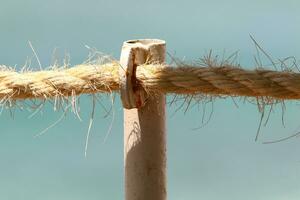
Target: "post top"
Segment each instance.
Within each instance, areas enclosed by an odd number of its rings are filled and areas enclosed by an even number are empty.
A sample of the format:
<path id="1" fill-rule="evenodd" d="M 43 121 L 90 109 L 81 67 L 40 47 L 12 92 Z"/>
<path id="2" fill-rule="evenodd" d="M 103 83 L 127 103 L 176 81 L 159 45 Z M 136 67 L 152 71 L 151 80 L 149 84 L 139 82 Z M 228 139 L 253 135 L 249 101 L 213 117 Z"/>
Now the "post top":
<path id="1" fill-rule="evenodd" d="M 147 49 L 152 46 L 159 45 L 164 45 L 167 43 L 163 40 L 157 39 L 137 39 L 133 40 L 128 40 L 123 43 L 123 46 L 138 47 L 142 47 L 146 49 Z"/>
<path id="2" fill-rule="evenodd" d="M 123 43 L 120 61 L 120 68 L 119 72 L 120 78 L 120 91 L 123 107 L 127 109 L 138 108 L 142 107 L 146 103 L 147 95 L 145 91 L 141 86 L 138 81 L 136 77 L 136 68 L 146 62 L 153 63 L 163 63 L 165 59 L 165 48 L 166 44 L 164 40 L 154 39 L 137 39 L 135 40 L 128 40 Z"/>

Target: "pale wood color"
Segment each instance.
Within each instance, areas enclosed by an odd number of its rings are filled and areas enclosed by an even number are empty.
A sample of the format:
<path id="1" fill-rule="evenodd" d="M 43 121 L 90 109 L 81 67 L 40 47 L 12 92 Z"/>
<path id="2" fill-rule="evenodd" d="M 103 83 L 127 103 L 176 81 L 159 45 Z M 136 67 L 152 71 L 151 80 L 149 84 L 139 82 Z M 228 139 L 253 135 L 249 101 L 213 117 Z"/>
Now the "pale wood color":
<path id="1" fill-rule="evenodd" d="M 138 108 L 128 109 L 124 108 L 124 147 L 125 181 L 125 192 L 126 200 L 166 200 L 167 196 L 166 187 L 166 142 L 165 119 L 165 95 L 161 94 L 157 94 L 154 96 L 146 96 L 142 90 L 137 93 L 129 86 L 124 88 L 132 91 L 122 91 L 121 85 L 121 94 L 124 107 L 140 107 Z M 133 40 L 124 42 L 122 50 L 120 62 L 122 72 L 132 65 L 138 66 L 146 62 L 155 63 L 163 63 L 165 60 L 165 42 L 160 40 Z M 130 97 L 124 97 L 124 95 L 134 95 Z M 124 104 L 127 98 L 127 103 Z"/>

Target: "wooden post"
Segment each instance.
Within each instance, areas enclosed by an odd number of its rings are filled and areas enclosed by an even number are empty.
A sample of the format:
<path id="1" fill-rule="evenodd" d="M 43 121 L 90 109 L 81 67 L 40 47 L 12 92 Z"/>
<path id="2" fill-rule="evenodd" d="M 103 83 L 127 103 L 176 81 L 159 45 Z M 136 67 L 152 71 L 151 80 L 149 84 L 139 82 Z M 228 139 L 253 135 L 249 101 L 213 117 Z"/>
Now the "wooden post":
<path id="1" fill-rule="evenodd" d="M 144 39 L 146 40 L 132 40 L 124 42 L 122 49 L 120 62 L 121 96 L 124 109 L 124 150 L 125 184 L 125 192 L 126 200 L 166 200 L 167 196 L 166 187 L 166 144 L 165 121 L 165 95 L 161 94 L 147 95 L 139 85 L 135 77 L 136 67 L 146 62 L 164 63 L 165 59 L 165 42 L 161 40 Z"/>

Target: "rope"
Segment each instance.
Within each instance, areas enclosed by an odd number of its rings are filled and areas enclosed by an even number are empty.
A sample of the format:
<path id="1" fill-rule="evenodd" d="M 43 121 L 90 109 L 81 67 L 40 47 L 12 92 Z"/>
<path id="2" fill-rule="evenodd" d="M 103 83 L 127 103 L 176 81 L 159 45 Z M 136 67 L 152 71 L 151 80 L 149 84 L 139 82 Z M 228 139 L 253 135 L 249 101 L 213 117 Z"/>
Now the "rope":
<path id="1" fill-rule="evenodd" d="M 136 75 L 138 83 L 149 93 L 201 94 L 259 97 L 270 97 L 276 99 L 300 99 L 300 74 L 288 71 L 274 71 L 261 69 L 251 70 L 253 71 L 243 69 L 228 65 L 215 67 L 186 67 L 174 67 L 150 64 L 137 67 Z M 12 100 L 37 98 L 42 99 L 52 98 L 58 96 L 67 96 L 105 92 L 119 91 L 119 65 L 116 61 L 108 64 L 98 65 L 91 64 L 81 65 L 66 69 L 54 69 L 46 71 L 28 72 L 17 72 L 4 66 L 0 67 L 0 99 L 12 99 Z"/>

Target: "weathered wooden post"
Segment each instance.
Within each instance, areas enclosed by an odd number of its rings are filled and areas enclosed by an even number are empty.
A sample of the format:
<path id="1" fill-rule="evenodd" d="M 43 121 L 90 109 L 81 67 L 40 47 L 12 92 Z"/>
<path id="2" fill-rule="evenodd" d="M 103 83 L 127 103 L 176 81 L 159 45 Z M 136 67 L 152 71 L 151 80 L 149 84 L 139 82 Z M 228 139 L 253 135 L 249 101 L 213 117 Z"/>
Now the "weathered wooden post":
<path id="1" fill-rule="evenodd" d="M 165 95 L 161 94 L 151 95 L 147 95 L 145 91 L 141 87 L 138 82 L 135 75 L 137 66 L 146 63 L 163 63 L 165 60 L 165 41 L 152 39 L 144 39 L 142 40 L 132 40 L 124 42 L 120 60 L 120 65 L 121 97 L 124 109 L 124 150 L 125 184 L 125 192 L 126 200 L 166 200 L 167 196 L 166 187 L 166 142 L 165 119 Z"/>

